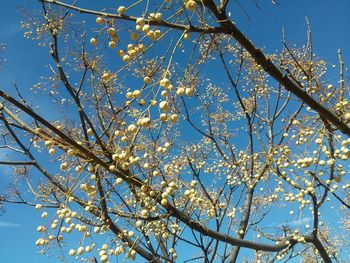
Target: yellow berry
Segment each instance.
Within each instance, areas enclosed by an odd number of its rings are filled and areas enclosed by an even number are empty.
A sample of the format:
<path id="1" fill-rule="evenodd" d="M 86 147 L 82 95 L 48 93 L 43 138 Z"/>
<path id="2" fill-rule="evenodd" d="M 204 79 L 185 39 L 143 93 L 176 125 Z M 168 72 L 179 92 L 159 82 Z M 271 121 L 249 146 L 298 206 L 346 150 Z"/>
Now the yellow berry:
<path id="1" fill-rule="evenodd" d="M 98 17 L 96 18 L 96 22 L 98 25 L 102 25 L 104 23 L 104 19 L 102 17 Z"/>
<path id="2" fill-rule="evenodd" d="M 161 101 L 159 105 L 159 108 L 164 111 L 167 111 L 169 106 L 167 101 Z"/>
<path id="3" fill-rule="evenodd" d="M 166 206 L 168 203 L 167 199 L 162 199 L 161 201 L 161 205 L 164 206 Z"/>
<path id="4" fill-rule="evenodd" d="M 126 11 L 126 7 L 124 6 L 119 6 L 117 10 L 119 14 L 124 14 Z"/>
<path id="5" fill-rule="evenodd" d="M 185 94 L 185 89 L 183 87 L 179 87 L 181 88 L 178 88 L 177 92 L 176 90 L 177 95 L 182 96 Z"/>
<path id="6" fill-rule="evenodd" d="M 66 170 L 68 166 L 66 162 L 65 162 L 60 165 L 60 169 L 63 171 L 67 171 Z"/>
<path id="7" fill-rule="evenodd" d="M 187 96 L 192 96 L 193 94 L 193 89 L 189 88 L 186 88 L 185 92 Z"/>
<path id="8" fill-rule="evenodd" d="M 177 114 L 172 114 L 170 117 L 171 121 L 173 122 L 177 122 L 179 117 L 179 115 Z"/>
<path id="9" fill-rule="evenodd" d="M 162 113 L 161 115 L 160 113 L 160 120 L 162 121 L 166 121 L 167 119 L 167 114 L 166 113 Z"/>
<path id="10" fill-rule="evenodd" d="M 133 97 L 136 98 L 140 98 L 141 96 L 141 91 L 140 90 L 137 90 L 133 91 Z"/>
<path id="11" fill-rule="evenodd" d="M 186 9 L 188 9 L 190 11 L 194 11 L 196 8 L 196 2 L 193 0 L 189 0 L 185 5 Z"/>
<path id="12" fill-rule="evenodd" d="M 155 14 L 155 18 L 157 21 L 161 21 L 162 19 L 162 14 L 161 13 L 157 13 Z"/>
<path id="13" fill-rule="evenodd" d="M 128 62 L 130 61 L 130 56 L 128 55 L 124 55 L 123 57 L 123 61 L 127 63 Z"/>
<path id="14" fill-rule="evenodd" d="M 136 19 L 136 24 L 140 26 L 142 26 L 146 23 L 145 22 L 144 18 L 140 17 Z"/>
<path id="15" fill-rule="evenodd" d="M 98 44 L 98 40 L 95 38 L 91 38 L 90 40 L 90 44 L 94 46 Z"/>
<path id="16" fill-rule="evenodd" d="M 116 42 L 114 41 L 110 41 L 109 44 L 110 49 L 111 48 L 115 48 L 116 46 Z"/>
<path id="17" fill-rule="evenodd" d="M 111 36 L 115 36 L 116 34 L 116 30 L 114 28 L 110 27 L 109 29 L 108 27 L 107 33 Z"/>
<path id="18" fill-rule="evenodd" d="M 151 82 L 151 78 L 147 76 L 145 77 L 144 78 L 144 82 L 145 84 L 149 84 Z"/>
<path id="19" fill-rule="evenodd" d="M 132 32 L 130 35 L 131 40 L 136 41 L 138 38 L 138 34 L 136 32 Z"/>

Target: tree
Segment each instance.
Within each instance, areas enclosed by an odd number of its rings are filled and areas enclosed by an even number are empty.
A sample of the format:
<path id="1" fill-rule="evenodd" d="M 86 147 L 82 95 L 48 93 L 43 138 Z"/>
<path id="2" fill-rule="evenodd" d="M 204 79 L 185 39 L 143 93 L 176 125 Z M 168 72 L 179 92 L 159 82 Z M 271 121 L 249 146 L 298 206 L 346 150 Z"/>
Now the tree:
<path id="1" fill-rule="evenodd" d="M 48 82 L 36 85 L 35 90 L 51 96 L 53 105 L 62 112 L 59 117 L 40 114 L 19 91 L 13 96 L 1 90 L 2 148 L 16 153 L 12 159 L 0 161 L 1 165 L 13 165 L 18 184 L 1 198 L 3 203 L 21 203 L 34 206 L 42 212 L 43 221 L 37 228 L 40 236 L 35 245 L 44 250 L 57 246 L 78 259 L 94 262 L 113 261 L 116 256 L 153 262 L 194 261 L 212 262 L 216 261 L 241 262 L 245 256 L 249 262 L 269 262 L 299 258 L 306 262 L 329 262 L 342 260 L 341 249 L 347 246 L 346 238 L 332 234 L 333 224 L 322 219 L 329 200 L 346 211 L 350 208 L 346 165 L 349 158 L 350 126 L 349 90 L 344 78 L 343 60 L 339 50 L 339 87 L 325 81 L 327 63 L 313 55 L 311 29 L 308 30 L 308 42 L 305 48 L 290 48 L 284 40 L 282 52 L 268 55 L 256 47 L 235 25 L 228 15 L 229 1 L 195 0 L 145 2 L 139 1 L 113 11 L 85 9 L 77 5 L 53 0 L 40 0 L 42 11 L 38 14 L 26 14 L 27 20 L 22 25 L 26 35 L 48 48 L 53 61 Z M 273 225 L 270 220 L 276 216 L 276 209 L 289 213 L 294 220 L 299 217 L 302 224 Z M 26 182 L 33 198 L 23 198 L 21 182 Z M 96 25 L 79 22 L 83 19 L 95 20 Z M 69 233 L 75 237 L 68 245 Z M 240 257 L 243 248 L 250 252 Z M 349 226 L 346 221 L 339 228 Z M 191 252 L 181 253 L 185 248 Z"/>

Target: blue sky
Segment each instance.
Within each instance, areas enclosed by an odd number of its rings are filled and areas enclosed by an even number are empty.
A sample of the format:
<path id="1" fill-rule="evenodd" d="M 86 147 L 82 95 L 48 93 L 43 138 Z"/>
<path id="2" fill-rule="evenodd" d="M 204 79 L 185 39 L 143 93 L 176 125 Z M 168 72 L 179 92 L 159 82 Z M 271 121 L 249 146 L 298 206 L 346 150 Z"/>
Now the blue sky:
<path id="1" fill-rule="evenodd" d="M 287 41 L 290 45 L 295 44 L 300 45 L 305 44 L 306 36 L 306 28 L 305 17 L 309 18 L 313 34 L 313 43 L 316 55 L 331 63 L 337 64 L 337 49 L 341 48 L 346 65 L 350 62 L 350 36 L 349 32 L 350 20 L 348 13 L 350 6 L 350 0 L 280 0 L 278 5 L 273 5 L 267 0 L 259 0 L 261 9 L 256 8 L 253 0 L 243 1 L 244 5 L 251 18 L 250 22 L 242 11 L 236 9 L 231 11 L 231 15 L 235 20 L 237 25 L 259 46 L 264 48 L 269 53 L 281 48 L 282 26 L 285 30 Z M 0 89 L 11 90 L 12 83 L 16 82 L 21 90 L 29 97 L 29 87 L 40 81 L 40 77 L 46 69 L 46 65 L 50 60 L 47 48 L 38 47 L 34 42 L 23 38 L 23 33 L 20 28 L 21 17 L 18 8 L 22 7 L 39 8 L 39 1 L 17 0 L 2 0 L 0 11 L 0 42 L 6 43 L 6 49 L 2 55 L 8 60 L 0 73 Z M 25 262 L 59 262 L 53 257 L 40 256 L 36 252 L 35 241 L 38 237 L 36 230 L 36 224 L 40 219 L 40 213 L 35 212 L 33 208 L 15 205 L 6 206 L 6 213 L 0 216 L 0 258 L 2 262 L 12 263 Z M 0 167 L 0 192 L 4 189 L 8 182 L 6 178 L 12 171 L 7 168 Z M 97 0 L 80 0 L 81 5 L 88 1 L 91 7 Z M 334 79 L 337 78 L 338 70 L 337 67 L 334 71 Z M 2 152 L 0 158 L 3 158 Z"/>

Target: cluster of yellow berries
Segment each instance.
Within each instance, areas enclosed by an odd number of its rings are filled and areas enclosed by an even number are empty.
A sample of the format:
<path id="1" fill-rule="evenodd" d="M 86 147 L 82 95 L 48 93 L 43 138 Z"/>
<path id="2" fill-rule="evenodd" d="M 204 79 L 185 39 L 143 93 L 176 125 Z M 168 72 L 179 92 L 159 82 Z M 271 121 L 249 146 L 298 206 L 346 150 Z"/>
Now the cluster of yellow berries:
<path id="1" fill-rule="evenodd" d="M 136 30 L 144 33 L 149 39 L 153 41 L 157 40 L 161 36 L 161 32 L 159 29 L 153 30 L 150 25 L 146 23 L 146 20 L 142 17 L 138 17 L 135 22 L 136 24 L 135 28 Z M 161 21 L 162 19 L 162 14 L 160 13 L 151 13 L 148 18 L 151 21 Z M 138 36 L 139 35 L 135 32 L 130 34 L 130 36 L 132 40 L 136 40 Z"/>
<path id="2" fill-rule="evenodd" d="M 127 51 L 121 50 L 118 51 L 118 56 L 122 58 L 123 61 L 127 63 L 128 62 L 133 58 L 137 56 L 139 54 L 145 51 L 145 45 L 141 43 L 137 44 L 133 44 L 129 43 L 127 47 Z"/>
<path id="3" fill-rule="evenodd" d="M 147 21 L 156 21 L 161 22 L 163 19 L 162 13 L 159 12 L 155 13 L 150 13 L 147 18 L 148 20 L 142 17 L 137 18 L 135 22 L 136 23 L 135 30 L 144 33 L 150 40 L 155 41 L 161 37 L 162 33 L 159 29 L 152 29 L 150 25 Z M 124 62 L 128 62 L 140 52 L 144 52 L 144 47 L 140 48 L 138 45 L 138 49 L 132 48 L 129 46 L 133 44 L 129 44 L 128 49 L 126 53 L 122 50 L 118 50 L 118 55 L 121 56 Z M 108 35 L 110 36 L 110 40 L 108 44 L 109 48 L 115 48 L 119 38 L 116 33 L 116 29 L 110 26 L 107 30 Z M 192 0 L 185 0 L 185 7 L 189 10 L 193 11 L 196 7 L 196 2 Z M 106 20 L 102 17 L 96 17 L 96 22 L 99 26 L 105 24 Z M 139 34 L 136 32 L 131 32 L 130 37 L 132 41 L 135 41 L 139 38 Z M 98 40 L 95 36 L 90 39 L 90 44 L 94 46 L 98 45 Z M 117 10 L 120 15 L 123 15 L 127 9 L 124 6 L 120 6 Z M 189 39 L 189 33 L 184 33 L 184 39 Z"/>

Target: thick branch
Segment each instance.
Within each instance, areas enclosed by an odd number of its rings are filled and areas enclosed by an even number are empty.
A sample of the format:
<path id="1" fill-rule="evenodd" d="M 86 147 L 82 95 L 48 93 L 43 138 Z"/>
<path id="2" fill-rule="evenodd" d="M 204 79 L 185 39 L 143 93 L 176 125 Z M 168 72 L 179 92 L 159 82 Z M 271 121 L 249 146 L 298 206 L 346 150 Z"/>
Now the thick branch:
<path id="1" fill-rule="evenodd" d="M 0 161 L 0 165 L 34 165 L 35 163 L 36 162 L 30 161 Z"/>
<path id="2" fill-rule="evenodd" d="M 315 238 L 312 243 L 313 243 L 320 255 L 324 261 L 326 263 L 332 263 L 332 261 L 329 256 L 326 250 L 319 239 L 317 238 Z"/>

